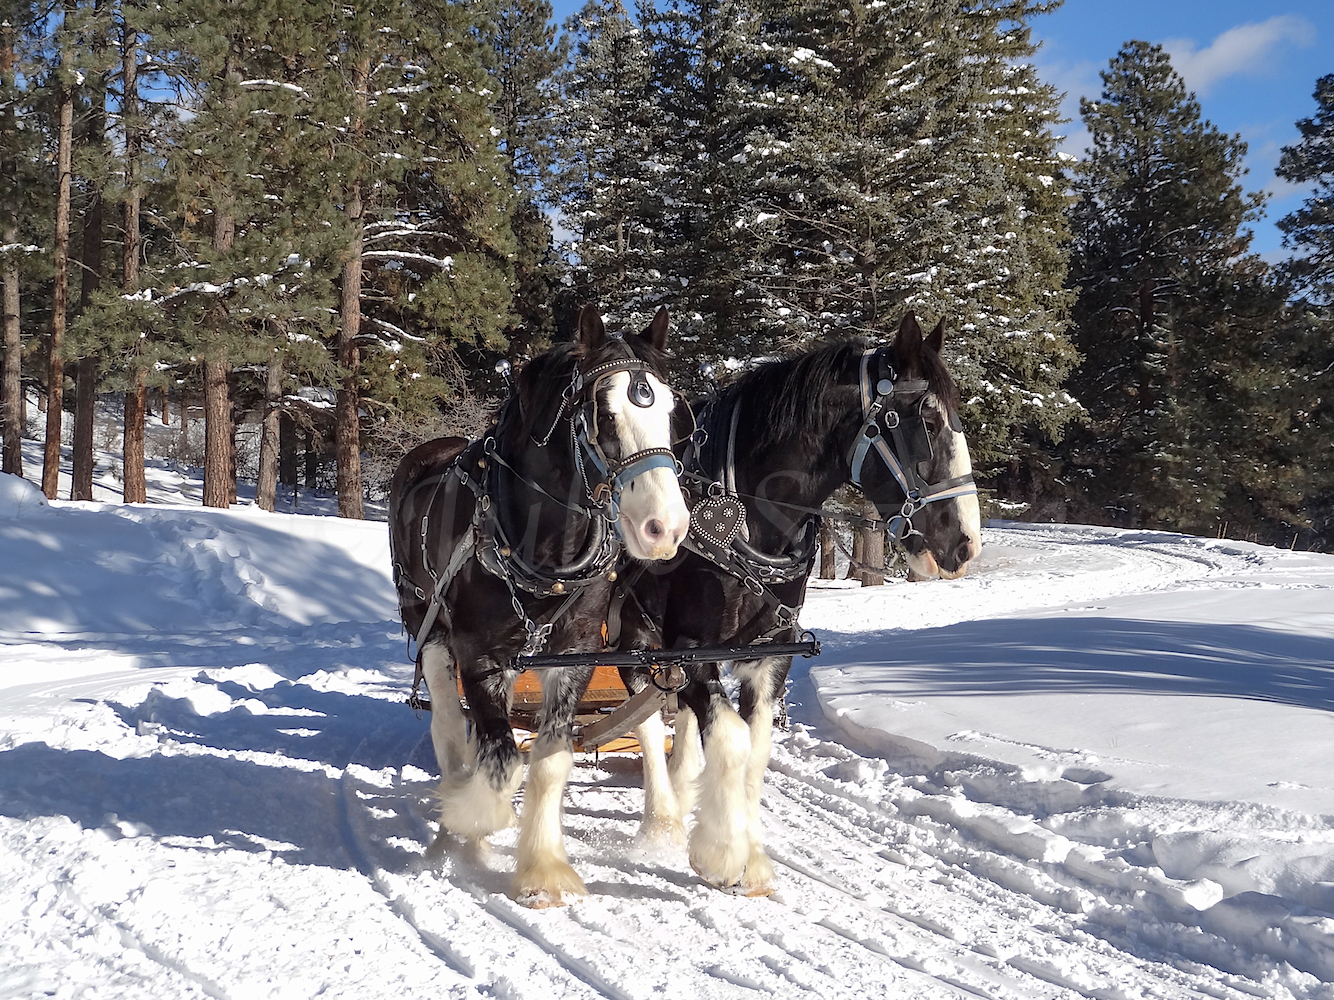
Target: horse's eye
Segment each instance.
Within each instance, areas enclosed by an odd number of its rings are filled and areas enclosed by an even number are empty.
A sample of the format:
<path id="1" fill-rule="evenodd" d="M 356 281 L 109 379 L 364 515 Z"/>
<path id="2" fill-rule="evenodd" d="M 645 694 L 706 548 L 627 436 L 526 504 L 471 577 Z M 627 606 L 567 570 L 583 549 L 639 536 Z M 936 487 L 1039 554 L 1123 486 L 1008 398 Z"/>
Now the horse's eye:
<path id="1" fill-rule="evenodd" d="M 638 407 L 645 408 L 651 407 L 655 400 L 654 392 L 645 372 L 639 371 L 631 372 L 630 382 L 628 388 L 628 396 L 631 402 Z"/>

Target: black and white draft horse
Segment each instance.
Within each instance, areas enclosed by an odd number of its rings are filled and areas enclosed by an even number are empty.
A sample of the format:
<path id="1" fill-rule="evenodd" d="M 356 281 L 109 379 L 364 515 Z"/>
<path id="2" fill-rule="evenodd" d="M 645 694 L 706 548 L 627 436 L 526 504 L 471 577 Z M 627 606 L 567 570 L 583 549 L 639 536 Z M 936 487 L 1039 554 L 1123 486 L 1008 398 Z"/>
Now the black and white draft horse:
<path id="1" fill-rule="evenodd" d="M 438 791 L 441 829 L 483 853 L 487 836 L 516 822 L 512 802 L 524 770 L 508 717 L 521 656 L 538 652 L 591 652 L 602 648 L 602 630 L 620 551 L 635 561 L 673 558 L 689 524 L 671 449 L 672 393 L 667 384 L 665 348 L 669 318 L 663 309 L 642 334 L 609 337 L 597 312 L 586 306 L 580 313 L 578 342 L 559 345 L 523 366 L 513 393 L 482 441 L 446 438 L 424 443 L 404 457 L 392 481 L 389 520 L 394 570 L 404 624 L 418 642 L 418 675 L 428 687 L 432 703 L 431 735 L 442 778 Z M 592 668 L 561 668 L 542 672 L 543 700 L 525 788 L 513 886 L 515 898 L 531 906 L 560 905 L 563 893 L 585 893 L 584 884 L 568 863 L 561 832 L 561 798 L 571 769 L 574 711 L 590 679 Z M 459 677 L 470 715 L 471 736 L 456 691 Z"/>
<path id="2" fill-rule="evenodd" d="M 684 554 L 669 571 L 652 566 L 633 580 L 634 600 L 621 603 L 621 647 L 746 646 L 757 640 L 793 641 L 818 545 L 818 509 L 843 482 L 855 483 L 905 549 L 915 576 L 958 578 L 980 551 L 980 518 L 968 447 L 958 419 L 958 391 L 941 358 L 944 322 L 925 337 L 911 312 L 904 319 L 892 344 L 880 347 L 849 339 L 785 360 L 760 365 L 702 408 L 695 446 L 686 446 L 684 479 L 707 483 L 708 502 L 696 505 Z M 762 846 L 759 810 L 761 787 L 770 752 L 772 727 L 792 657 L 764 657 L 760 646 L 753 658 L 733 660 L 732 673 L 740 680 L 739 715 L 722 686 L 719 663 L 688 665 L 670 766 L 664 758 L 663 719 L 656 715 L 635 731 L 644 753 L 645 814 L 640 838 L 685 841 L 685 817 L 696 814 L 688 839 L 690 864 L 707 882 L 731 892 L 764 896 L 773 890 L 773 867 Z M 632 692 L 649 681 L 643 668 L 624 668 L 621 675 Z"/>

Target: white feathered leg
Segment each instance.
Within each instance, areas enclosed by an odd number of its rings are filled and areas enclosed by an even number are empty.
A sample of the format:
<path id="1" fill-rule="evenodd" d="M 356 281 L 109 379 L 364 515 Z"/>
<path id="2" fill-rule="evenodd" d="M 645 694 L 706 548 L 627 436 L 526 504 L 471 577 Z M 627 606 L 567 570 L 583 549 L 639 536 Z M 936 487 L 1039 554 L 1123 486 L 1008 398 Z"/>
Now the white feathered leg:
<path id="1" fill-rule="evenodd" d="M 734 671 L 742 683 L 742 706 L 749 714 L 750 749 L 745 776 L 747 816 L 748 862 L 740 886 L 748 895 L 769 895 L 773 890 L 774 869 L 764 849 L 760 815 L 760 799 L 772 745 L 773 718 L 777 700 L 777 691 L 786 672 L 780 660 L 766 659 L 734 664 Z"/>
<path id="2" fill-rule="evenodd" d="M 750 721 L 750 751 L 746 767 L 745 786 L 747 814 L 747 836 L 749 852 L 745 873 L 740 883 L 747 895 L 769 895 L 773 890 L 774 869 L 763 848 L 760 815 L 760 800 L 772 742 L 772 705 L 760 705 Z"/>
<path id="3" fill-rule="evenodd" d="M 422 651 L 423 672 L 432 704 L 430 728 L 434 750 L 442 779 L 472 769 L 475 758 L 475 749 L 467 740 L 466 720 L 462 712 L 457 689 L 457 677 L 454 662 L 444 644 L 427 644 Z"/>
<path id="4" fill-rule="evenodd" d="M 681 704 L 675 721 L 673 747 L 668 766 L 670 780 L 677 803 L 678 814 L 683 822 L 694 811 L 698 796 L 699 779 L 704 763 L 697 718 L 689 708 Z"/>
<path id="5" fill-rule="evenodd" d="M 704 769 L 701 777 L 696 822 L 689 839 L 690 864 L 708 882 L 721 888 L 736 885 L 745 871 L 749 855 L 746 776 L 750 753 L 750 732 L 746 724 L 724 699 L 715 699 L 712 722 L 704 732 Z"/>
<path id="6" fill-rule="evenodd" d="M 532 748 L 517 847 L 514 886 L 515 898 L 524 905 L 539 908 L 563 904 L 562 893 L 584 895 L 587 891 L 581 879 L 568 862 L 563 843 L 561 812 L 563 794 L 573 764 L 573 753 L 566 741 L 540 739 Z"/>
<path id="7" fill-rule="evenodd" d="M 423 672 L 432 700 L 431 734 L 442 779 L 435 794 L 439 803 L 441 828 L 468 841 L 479 859 L 486 855 L 485 837 L 494 832 L 514 825 L 516 818 L 512 801 L 522 779 L 522 768 L 516 762 L 497 774 L 478 767 L 476 743 L 467 738 L 467 727 L 457 691 L 456 668 L 445 646 L 437 643 L 423 648 Z M 436 854 L 444 845 L 439 842 L 432 849 Z"/>
<path id="8" fill-rule="evenodd" d="M 656 713 L 634 730 L 641 749 L 645 800 L 644 815 L 637 838 L 643 844 L 666 843 L 684 845 L 686 841 L 682 814 L 668 772 L 665 744 L 665 725 L 660 713 Z"/>

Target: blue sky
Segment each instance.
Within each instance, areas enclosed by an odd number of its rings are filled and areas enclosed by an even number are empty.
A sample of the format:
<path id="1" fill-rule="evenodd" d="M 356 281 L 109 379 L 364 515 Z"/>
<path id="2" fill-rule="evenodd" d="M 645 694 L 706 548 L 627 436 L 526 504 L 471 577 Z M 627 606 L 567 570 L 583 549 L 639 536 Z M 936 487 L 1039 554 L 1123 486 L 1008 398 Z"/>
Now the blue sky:
<path id="1" fill-rule="evenodd" d="M 1334 3 L 1329 0 L 1271 0 L 1262 4 L 1224 0 L 1068 0 L 1060 10 L 1034 21 L 1034 36 L 1043 42 L 1035 60 L 1044 79 L 1066 92 L 1067 150 L 1079 155 L 1087 138 L 1078 117 L 1078 97 L 1097 97 L 1101 90 L 1099 75 L 1124 42 L 1135 38 L 1163 44 L 1176 68 L 1200 101 L 1205 117 L 1227 133 L 1239 133 L 1249 146 L 1244 188 L 1271 192 L 1265 217 L 1255 224 L 1254 250 L 1273 262 L 1289 255 L 1273 222 L 1297 208 L 1310 190 L 1295 188 L 1273 175 L 1282 148 L 1300 138 L 1295 122 L 1316 113 L 1313 93 L 1318 76 L 1334 73 Z"/>
<path id="2" fill-rule="evenodd" d="M 1295 122 L 1316 112 L 1312 95 L 1317 77 L 1334 72 L 1334 0 L 1270 0 L 1260 4 L 1238 0 L 1068 0 L 1058 12 L 1034 19 L 1034 35 L 1043 43 L 1035 60 L 1044 78 L 1067 94 L 1063 109 L 1070 119 L 1065 149 L 1078 155 L 1084 146 L 1084 131 L 1078 119 L 1078 97 L 1097 97 L 1101 87 L 1098 74 L 1127 40 L 1140 39 L 1163 44 L 1200 102 L 1206 117 L 1225 132 L 1239 133 L 1250 146 L 1244 188 L 1271 192 L 1265 217 L 1256 223 L 1253 249 L 1272 262 L 1288 256 L 1273 222 L 1296 208 L 1307 194 L 1277 179 L 1273 173 L 1282 147 L 1298 140 Z M 583 0 L 552 0 L 560 22 L 581 6 Z"/>

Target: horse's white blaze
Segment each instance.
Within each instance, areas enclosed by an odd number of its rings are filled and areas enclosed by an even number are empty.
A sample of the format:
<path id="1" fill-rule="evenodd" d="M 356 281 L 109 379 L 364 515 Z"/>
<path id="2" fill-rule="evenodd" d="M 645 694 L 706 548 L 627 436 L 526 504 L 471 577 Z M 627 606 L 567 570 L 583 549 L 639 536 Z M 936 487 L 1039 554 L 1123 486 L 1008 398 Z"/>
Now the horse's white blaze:
<path id="1" fill-rule="evenodd" d="M 696 824 L 689 837 L 689 855 L 692 868 L 707 881 L 718 886 L 733 886 L 742 878 L 750 853 L 745 780 L 750 758 L 750 731 L 746 724 L 729 705 L 723 705 L 715 713 L 704 739 L 705 765 L 700 784 L 700 799 L 696 814 Z"/>
<path id="2" fill-rule="evenodd" d="M 561 820 L 561 802 L 573 761 L 573 752 L 563 741 L 541 740 L 532 749 L 527 783 L 524 792 L 522 817 L 516 852 L 515 892 L 520 901 L 539 906 L 559 904 L 563 893 L 585 894 L 587 890 L 579 877 L 569 865 L 563 843 Z"/>
<path id="3" fill-rule="evenodd" d="M 683 845 L 686 841 L 682 814 L 668 774 L 665 753 L 665 727 L 661 714 L 656 713 L 634 730 L 641 749 L 645 800 L 644 815 L 638 836 L 639 841 L 646 843 L 664 842 Z"/>
<path id="4" fill-rule="evenodd" d="M 445 778 L 470 770 L 474 762 L 476 748 L 467 741 L 466 720 L 462 712 L 457 693 L 456 673 L 449 652 L 443 644 L 427 644 L 421 651 L 424 677 L 432 703 L 430 731 L 440 773 Z"/>
<path id="5" fill-rule="evenodd" d="M 629 554 L 636 559 L 660 560 L 673 558 L 689 524 L 689 517 L 674 470 L 661 466 L 640 474 L 621 492 L 620 519 L 624 541 Z M 630 378 L 629 372 L 617 372 L 610 376 L 607 394 L 607 411 L 613 415 L 622 456 L 627 456 L 651 448 L 670 448 L 672 443 L 670 420 L 674 399 L 670 389 L 650 373 L 644 373 L 653 389 L 654 399 L 652 406 L 641 407 L 630 402 L 627 394 Z"/>

